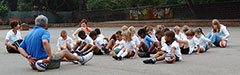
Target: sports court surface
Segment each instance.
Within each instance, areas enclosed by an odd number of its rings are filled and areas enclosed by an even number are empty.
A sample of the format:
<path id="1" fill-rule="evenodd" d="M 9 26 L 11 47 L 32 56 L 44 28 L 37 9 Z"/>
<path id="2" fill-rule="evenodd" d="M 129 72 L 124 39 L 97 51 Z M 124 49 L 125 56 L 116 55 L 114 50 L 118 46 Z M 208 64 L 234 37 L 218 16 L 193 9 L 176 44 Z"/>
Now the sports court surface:
<path id="1" fill-rule="evenodd" d="M 1 75 L 239 75 L 240 73 L 240 46 L 240 27 L 229 27 L 230 36 L 227 48 L 212 48 L 206 53 L 198 55 L 193 54 L 191 55 L 183 55 L 183 61 L 172 64 L 168 64 L 163 62 L 158 62 L 155 64 L 145 64 L 141 61 L 147 58 L 140 58 L 138 57 L 134 59 L 123 59 L 122 61 L 118 61 L 114 60 L 111 56 L 101 55 L 95 55 L 92 60 L 84 65 L 77 64 L 77 65 L 70 62 L 62 62 L 59 69 L 48 70 L 44 72 L 39 72 L 32 70 L 28 64 L 27 60 L 19 54 L 8 54 L 4 45 L 6 33 L 10 30 L 0 30 L 1 35 L 0 36 L 1 41 L 0 42 L 0 67 Z M 69 36 L 79 27 L 63 27 L 61 28 L 50 28 L 48 29 L 51 34 L 51 40 L 50 42 L 52 51 L 56 51 L 57 49 L 56 44 L 61 30 L 66 30 Z M 121 28 L 119 27 L 102 27 L 101 30 L 103 35 L 110 37 L 115 32 Z M 205 34 L 211 31 L 211 27 L 202 27 Z M 21 31 L 23 37 L 30 31 Z M 137 31 L 140 27 L 136 27 Z"/>

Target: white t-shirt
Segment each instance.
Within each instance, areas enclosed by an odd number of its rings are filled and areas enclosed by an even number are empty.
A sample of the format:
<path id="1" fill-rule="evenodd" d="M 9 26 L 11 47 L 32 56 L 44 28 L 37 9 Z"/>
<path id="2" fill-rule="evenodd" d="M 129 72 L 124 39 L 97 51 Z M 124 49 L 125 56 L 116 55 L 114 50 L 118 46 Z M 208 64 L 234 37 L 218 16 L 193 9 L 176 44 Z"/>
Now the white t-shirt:
<path id="1" fill-rule="evenodd" d="M 115 43 L 118 44 L 119 42 L 119 45 L 115 48 L 117 48 L 121 49 L 123 45 L 125 42 L 124 40 L 119 41 L 118 39 Z"/>
<path id="2" fill-rule="evenodd" d="M 22 39 L 20 31 L 18 29 L 16 35 L 14 33 L 12 29 L 11 30 L 7 32 L 6 37 L 5 39 L 10 41 L 8 41 L 8 44 L 11 44 L 20 39 Z"/>
<path id="3" fill-rule="evenodd" d="M 67 36 L 66 40 L 63 39 L 62 37 L 59 37 L 57 42 L 57 46 L 63 47 L 63 45 L 64 47 L 63 42 L 66 41 L 66 43 L 68 43 L 72 48 L 75 44 L 75 43 L 72 39 L 71 37 Z"/>
<path id="4" fill-rule="evenodd" d="M 212 41 L 201 34 L 202 35 L 198 38 L 197 38 L 199 42 L 200 46 L 204 47 L 205 48 L 207 43 L 210 41 Z"/>
<path id="5" fill-rule="evenodd" d="M 182 36 L 182 40 L 187 40 L 187 38 L 186 34 L 183 33 Z"/>
<path id="6" fill-rule="evenodd" d="M 230 34 L 227 29 L 226 26 L 225 26 L 221 24 L 221 28 L 220 29 L 219 34 L 221 37 L 225 37 L 226 35 L 230 35 Z"/>
<path id="7" fill-rule="evenodd" d="M 104 44 L 103 39 L 102 41 L 102 37 L 97 37 L 95 41 L 94 39 L 95 44 L 101 51 L 101 52 L 105 53 L 104 52 L 102 49 L 103 46 L 101 45 Z"/>
<path id="8" fill-rule="evenodd" d="M 132 39 L 136 45 L 139 45 L 140 43 L 140 41 L 138 37 L 134 34 L 132 37 Z"/>
<path id="9" fill-rule="evenodd" d="M 183 35 L 180 31 L 179 34 L 175 34 L 175 37 L 178 39 L 183 40 Z"/>
<path id="10" fill-rule="evenodd" d="M 197 45 L 199 45 L 199 43 L 198 39 L 194 36 L 192 39 L 188 39 L 189 47 L 189 54 L 193 53 L 192 52 L 197 50 Z"/>
<path id="11" fill-rule="evenodd" d="M 158 41 L 155 34 L 156 33 L 154 29 L 153 32 L 150 36 L 154 41 Z"/>
<path id="12" fill-rule="evenodd" d="M 87 42 L 85 43 L 89 44 L 93 45 L 93 41 L 90 36 L 87 35 L 87 36 L 84 40 L 80 38 L 78 39 L 82 42 Z"/>
<path id="13" fill-rule="evenodd" d="M 130 51 L 134 51 L 135 52 L 136 45 L 135 44 L 132 40 L 131 42 L 125 42 L 123 45 L 125 49 L 129 49 Z"/>
<path id="14" fill-rule="evenodd" d="M 98 37 L 102 39 L 104 44 L 108 44 L 107 40 L 103 39 L 106 37 L 102 34 L 99 34 Z"/>
<path id="15" fill-rule="evenodd" d="M 179 60 L 182 60 L 182 54 L 181 54 L 179 45 L 175 40 L 172 44 L 168 45 L 166 43 L 162 43 L 162 48 L 161 49 L 169 53 L 171 52 L 171 48 L 174 47 L 176 48 L 175 53 L 176 56 L 179 57 Z"/>
<path id="16" fill-rule="evenodd" d="M 165 41 L 165 37 L 164 35 L 161 39 L 161 43 L 163 47 L 163 43 L 167 42 Z"/>

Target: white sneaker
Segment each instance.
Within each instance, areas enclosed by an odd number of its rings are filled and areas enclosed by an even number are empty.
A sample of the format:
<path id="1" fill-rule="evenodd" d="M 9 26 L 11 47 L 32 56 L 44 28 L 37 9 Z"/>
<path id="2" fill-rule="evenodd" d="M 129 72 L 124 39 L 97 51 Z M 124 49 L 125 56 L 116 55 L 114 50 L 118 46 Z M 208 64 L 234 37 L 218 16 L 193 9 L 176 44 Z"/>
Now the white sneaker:
<path id="1" fill-rule="evenodd" d="M 80 65 L 83 65 L 87 62 L 92 59 L 93 55 L 93 52 L 88 53 L 87 55 L 83 56 L 81 56 L 83 60 L 84 61 L 78 61 L 82 64 Z"/>
<path id="2" fill-rule="evenodd" d="M 77 64 L 78 64 L 78 61 L 72 61 L 72 63 Z M 78 54 L 77 53 L 73 53 L 73 55 L 78 56 Z"/>

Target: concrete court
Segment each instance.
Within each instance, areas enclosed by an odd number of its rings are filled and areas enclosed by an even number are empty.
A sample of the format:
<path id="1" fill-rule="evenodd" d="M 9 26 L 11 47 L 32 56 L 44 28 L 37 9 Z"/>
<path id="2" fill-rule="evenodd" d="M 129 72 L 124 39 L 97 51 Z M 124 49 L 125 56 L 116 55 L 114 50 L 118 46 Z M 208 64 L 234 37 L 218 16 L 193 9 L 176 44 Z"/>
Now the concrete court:
<path id="1" fill-rule="evenodd" d="M 70 62 L 62 62 L 61 67 L 58 69 L 48 70 L 41 73 L 31 69 L 29 65 L 27 60 L 19 54 L 8 54 L 4 45 L 6 33 L 10 30 L 0 30 L 1 35 L 0 40 L 1 38 L 0 47 L 0 67 L 1 75 L 149 75 L 147 74 L 154 75 L 239 75 L 240 73 L 240 65 L 239 67 L 240 61 L 239 59 L 240 55 L 240 37 L 239 33 L 240 27 L 230 27 L 229 31 L 231 35 L 230 36 L 228 46 L 227 48 L 212 48 L 206 53 L 198 55 L 193 54 L 191 55 L 183 55 L 183 61 L 172 64 L 168 64 L 163 62 L 159 62 L 155 64 L 145 64 L 141 61 L 147 58 L 140 58 L 138 57 L 134 59 L 123 59 L 123 61 L 115 61 L 111 56 L 101 55 L 95 55 L 93 59 L 89 62 L 83 66 L 79 64 L 77 65 Z M 60 28 L 50 28 L 48 29 L 51 34 L 51 47 L 54 52 L 57 48 L 56 46 L 58 36 L 59 37 L 61 29 L 67 30 L 69 37 L 74 32 L 72 31 L 78 28 L 76 27 L 64 27 Z M 121 28 L 119 27 L 104 27 L 100 29 L 104 35 L 109 37 L 118 30 Z M 204 32 L 207 33 L 211 31 L 211 27 L 203 27 Z M 21 31 L 23 37 L 30 31 Z M 139 27 L 136 28 L 139 29 Z"/>

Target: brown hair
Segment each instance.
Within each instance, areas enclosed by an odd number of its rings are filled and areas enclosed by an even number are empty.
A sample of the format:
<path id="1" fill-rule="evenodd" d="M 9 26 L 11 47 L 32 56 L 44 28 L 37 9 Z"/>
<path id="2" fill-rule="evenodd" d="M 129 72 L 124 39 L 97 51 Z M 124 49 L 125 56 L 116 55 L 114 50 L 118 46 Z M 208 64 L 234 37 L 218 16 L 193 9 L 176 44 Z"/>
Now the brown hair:
<path id="1" fill-rule="evenodd" d="M 215 32 L 219 32 L 220 30 L 220 26 L 221 28 L 220 23 L 217 19 L 213 19 L 212 22 L 212 27 L 214 31 Z M 213 27 L 213 25 L 217 25 L 217 29 L 215 30 Z"/>
<path id="2" fill-rule="evenodd" d="M 65 34 L 66 34 L 68 33 L 64 30 L 62 30 L 60 34 L 60 35 Z"/>
<path id="3" fill-rule="evenodd" d="M 186 34 L 188 36 L 194 36 L 195 34 L 194 30 L 192 29 L 191 29 L 187 31 Z"/>
<path id="4" fill-rule="evenodd" d="M 196 34 L 197 33 L 200 33 L 205 36 L 202 30 L 202 28 L 198 27 L 194 30 Z"/>
<path id="5" fill-rule="evenodd" d="M 87 24 L 87 20 L 86 19 L 82 19 L 81 21 L 81 25 L 83 23 Z"/>
<path id="6" fill-rule="evenodd" d="M 184 25 L 182 30 L 184 31 L 182 32 L 187 32 L 190 28 L 186 25 Z"/>

